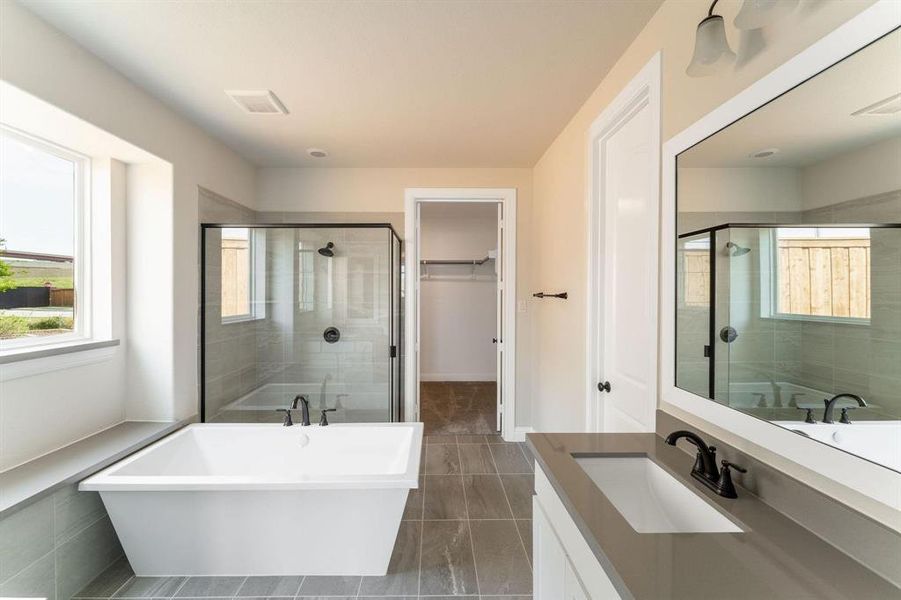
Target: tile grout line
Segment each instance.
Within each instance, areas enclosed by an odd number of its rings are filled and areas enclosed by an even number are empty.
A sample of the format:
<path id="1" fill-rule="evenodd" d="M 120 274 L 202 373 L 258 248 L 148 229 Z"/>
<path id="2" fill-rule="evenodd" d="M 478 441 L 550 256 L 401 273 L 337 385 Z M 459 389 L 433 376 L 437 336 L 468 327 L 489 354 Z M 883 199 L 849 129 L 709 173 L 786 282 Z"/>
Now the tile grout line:
<path id="1" fill-rule="evenodd" d="M 425 468 L 422 477 L 422 490 L 420 522 L 419 559 L 417 589 L 417 599 L 421 594 L 422 572 L 422 566 L 423 544 L 425 524 L 424 516 L 424 505 L 426 490 L 426 485 Z"/>
<path id="2" fill-rule="evenodd" d="M 513 512 L 512 508 L 512 504 L 509 499 L 502 477 L 498 475 L 503 493 L 509 509 L 514 521 L 514 527 L 519 538 L 530 568 L 532 572 L 532 565 L 526 545 L 518 526 L 516 516 Z"/>
<path id="3" fill-rule="evenodd" d="M 473 559 L 473 566 L 476 582 L 476 591 L 478 596 L 481 596 L 480 585 L 474 547 L 474 541 L 471 524 L 469 517 L 469 511 L 468 500 L 462 474 L 462 458 L 460 454 L 459 445 L 457 445 L 458 462 L 460 462 L 461 480 L 464 498 L 464 506 L 466 513 L 466 522 L 469 533 L 471 550 Z"/>
<path id="4" fill-rule="evenodd" d="M 126 579 L 126 581 L 113 591 L 109 596 L 109 598 L 112 598 L 127 585 L 136 578 L 136 575 L 133 573 L 130 577 Z M 127 558 L 124 557 L 127 563 Z"/>
<path id="5" fill-rule="evenodd" d="M 190 577 L 185 577 L 183 581 L 181 583 L 172 594 L 169 598 L 174 598 L 178 597 L 178 594 L 181 590 L 186 584 Z"/>

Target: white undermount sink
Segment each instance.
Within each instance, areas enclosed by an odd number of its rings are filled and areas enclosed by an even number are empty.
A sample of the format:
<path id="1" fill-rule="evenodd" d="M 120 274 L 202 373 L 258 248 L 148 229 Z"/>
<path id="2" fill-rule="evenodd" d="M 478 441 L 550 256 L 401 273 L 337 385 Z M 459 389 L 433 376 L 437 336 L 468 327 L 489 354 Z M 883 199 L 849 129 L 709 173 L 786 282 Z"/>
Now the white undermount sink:
<path id="1" fill-rule="evenodd" d="M 640 533 L 741 533 L 742 529 L 647 457 L 575 457 L 576 461 L 586 473 L 634 529 Z"/>

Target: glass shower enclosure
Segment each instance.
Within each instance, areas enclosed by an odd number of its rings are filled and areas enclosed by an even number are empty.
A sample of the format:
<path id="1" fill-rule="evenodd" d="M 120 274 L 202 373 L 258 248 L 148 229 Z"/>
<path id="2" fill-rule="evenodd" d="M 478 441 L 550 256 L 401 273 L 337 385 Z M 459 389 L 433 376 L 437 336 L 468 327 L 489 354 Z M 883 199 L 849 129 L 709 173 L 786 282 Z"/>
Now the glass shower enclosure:
<path id="1" fill-rule="evenodd" d="M 277 410 L 289 407 L 299 394 L 310 402 L 311 419 L 318 419 L 321 410 L 334 409 L 328 415 L 329 422 L 387 422 L 401 420 L 401 241 L 389 224 L 326 224 L 232 225 L 204 224 L 201 238 L 201 421 L 206 422 L 280 422 L 285 415 Z"/>

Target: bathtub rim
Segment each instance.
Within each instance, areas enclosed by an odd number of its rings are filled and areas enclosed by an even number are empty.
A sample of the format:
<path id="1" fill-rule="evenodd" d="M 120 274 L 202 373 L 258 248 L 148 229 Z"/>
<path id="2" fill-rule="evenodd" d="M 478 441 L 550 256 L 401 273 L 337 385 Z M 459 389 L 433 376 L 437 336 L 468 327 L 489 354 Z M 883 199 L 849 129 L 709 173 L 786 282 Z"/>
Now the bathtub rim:
<path id="1" fill-rule="evenodd" d="M 402 473 L 366 475 L 361 474 L 330 476 L 317 475 L 309 478 L 297 477 L 277 479 L 268 474 L 265 479 L 243 476 L 199 475 L 179 476 L 137 475 L 131 476 L 115 475 L 117 470 L 151 453 L 159 447 L 196 429 L 229 428 L 253 429 L 268 428 L 282 428 L 281 424 L 215 423 L 193 423 L 185 426 L 80 482 L 77 487 L 81 491 L 114 492 L 152 492 L 183 491 L 187 492 L 226 491 L 304 491 L 329 490 L 418 488 L 421 457 L 423 445 L 423 424 L 419 422 L 400 422 L 396 423 L 343 423 L 328 425 L 337 428 L 405 428 L 413 430 L 407 457 L 407 469 Z"/>

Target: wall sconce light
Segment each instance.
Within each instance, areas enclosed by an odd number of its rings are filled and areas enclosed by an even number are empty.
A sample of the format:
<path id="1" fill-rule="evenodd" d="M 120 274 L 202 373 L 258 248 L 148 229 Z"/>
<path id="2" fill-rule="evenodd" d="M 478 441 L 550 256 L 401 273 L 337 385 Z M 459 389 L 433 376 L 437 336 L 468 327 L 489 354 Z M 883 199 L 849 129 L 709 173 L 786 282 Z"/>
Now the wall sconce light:
<path id="1" fill-rule="evenodd" d="M 798 4 L 798 0 L 744 0 L 740 9 L 733 22 L 736 28 L 743 30 L 758 29 L 769 25 L 784 17 L 793 11 Z"/>
<path id="2" fill-rule="evenodd" d="M 713 14 L 714 8 L 719 0 L 714 0 L 710 6 L 707 17 L 700 22 L 697 27 L 694 51 L 692 59 L 686 70 L 687 75 L 691 77 L 701 77 L 710 75 L 734 62 L 736 56 L 729 46 L 725 31 L 723 16 Z"/>

